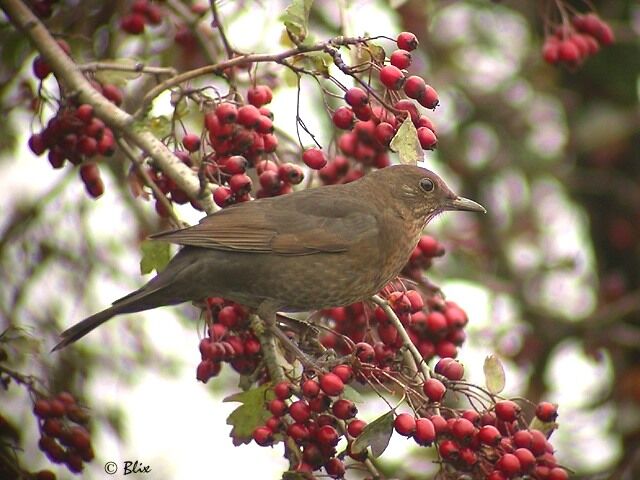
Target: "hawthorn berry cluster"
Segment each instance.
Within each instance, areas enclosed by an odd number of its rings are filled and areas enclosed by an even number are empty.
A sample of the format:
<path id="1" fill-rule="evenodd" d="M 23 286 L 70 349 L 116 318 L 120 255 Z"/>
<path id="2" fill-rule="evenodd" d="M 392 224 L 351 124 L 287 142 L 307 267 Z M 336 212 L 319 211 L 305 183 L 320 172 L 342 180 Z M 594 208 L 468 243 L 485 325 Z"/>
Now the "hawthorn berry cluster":
<path id="1" fill-rule="evenodd" d="M 325 310 L 324 315 L 333 331 L 322 335 L 321 342 L 327 348 L 331 348 L 342 354 L 355 353 L 360 361 L 371 366 L 370 372 L 376 375 L 379 368 L 385 371 L 398 371 L 403 360 L 401 353 L 404 343 L 397 329 L 389 320 L 383 309 L 378 305 L 371 316 L 366 312 L 364 303 L 360 302 L 344 307 L 338 307 Z M 457 356 L 459 346 L 463 344 L 466 338 L 464 328 L 468 321 L 466 313 L 454 302 L 442 300 L 440 296 L 429 297 L 426 302 L 418 290 L 394 291 L 386 294 L 387 300 L 406 330 L 412 342 L 425 360 L 428 361 L 436 356 L 453 358 Z M 367 376 L 364 370 L 362 380 Z"/>
<path id="2" fill-rule="evenodd" d="M 433 237 L 429 235 L 423 235 L 412 252 L 408 262 L 402 270 L 401 275 L 420 283 L 423 278 L 424 271 L 430 268 L 434 258 L 443 256 L 446 253 L 444 247 Z"/>
<path id="3" fill-rule="evenodd" d="M 562 63 L 570 67 L 576 67 L 599 51 L 602 46 L 608 46 L 615 42 L 614 33 L 610 26 L 595 13 L 573 15 L 570 22 L 557 26 L 554 33 L 545 40 L 542 51 L 544 60 L 553 65 Z"/>
<path id="4" fill-rule="evenodd" d="M 544 433 L 537 429 L 527 427 L 519 405 L 512 400 L 501 400 L 491 403 L 485 410 L 469 409 L 451 409 L 442 407 L 442 402 L 448 390 L 463 392 L 465 387 L 457 388 L 464 375 L 464 367 L 454 359 L 444 358 L 437 363 L 434 370 L 436 375 L 423 383 L 423 390 L 431 405 L 440 404 L 440 411 L 434 414 L 432 408 L 420 409 L 421 416 L 403 412 L 395 417 L 394 428 L 398 434 L 412 438 L 419 445 L 426 446 L 435 445 L 444 472 L 453 475 L 467 474 L 469 478 L 480 478 L 490 480 L 505 480 L 524 477 L 539 480 L 567 480 L 568 472 L 557 464 L 553 447 Z M 547 402 L 541 402 L 536 406 L 535 415 L 542 424 L 551 424 L 557 418 L 557 406 Z"/>
<path id="5" fill-rule="evenodd" d="M 89 433 L 86 428 L 89 418 L 86 410 L 79 406 L 73 396 L 65 391 L 52 398 L 40 398 L 35 401 L 33 411 L 39 421 L 39 426 L 41 437 L 38 444 L 40 449 L 45 453 L 51 462 L 65 464 L 71 472 L 78 473 L 83 470 L 84 462 L 89 462 L 94 458 L 94 454 Z M 48 474 L 52 473 L 44 470 L 43 477 Z"/>
<path id="6" fill-rule="evenodd" d="M 332 121 L 337 128 L 349 131 L 338 138 L 338 148 L 346 156 L 353 159 L 364 167 L 384 168 L 390 164 L 388 153 L 390 144 L 405 116 L 409 115 L 417 130 L 419 143 L 423 149 L 428 150 L 435 148 L 437 141 L 434 125 L 429 118 L 421 114 L 418 105 L 433 110 L 439 103 L 437 91 L 417 75 L 408 76 L 405 69 L 411 64 L 411 52 L 419 45 L 415 35 L 409 32 L 401 32 L 396 39 L 398 49 L 391 54 L 388 65 L 376 66 L 380 83 L 386 88 L 386 96 L 392 100 L 391 109 L 372 98 L 370 88 L 352 87 L 345 91 L 344 99 L 347 105 L 339 107 L 332 113 Z M 358 173 L 346 176 L 348 170 L 342 159 L 337 158 L 332 162 L 328 163 L 320 172 L 324 184 L 340 182 L 345 183 L 358 177 Z M 400 94 L 403 90 L 405 97 Z"/>
<path id="7" fill-rule="evenodd" d="M 223 361 L 229 363 L 234 370 L 241 374 L 249 374 L 255 370 L 261 360 L 261 346 L 259 341 L 251 331 L 248 324 L 248 311 L 239 304 L 216 297 L 207 298 L 207 310 L 210 315 L 210 319 L 207 336 L 200 341 L 199 348 L 201 355 L 201 362 L 197 365 L 196 376 L 197 380 L 206 383 L 211 378 L 216 376 L 220 373 Z"/>
<path id="8" fill-rule="evenodd" d="M 154 26 L 158 25 L 162 22 L 164 15 L 162 7 L 148 0 L 136 0 L 131 3 L 129 11 L 120 19 L 120 27 L 124 32 L 135 35 L 139 35 L 144 33 L 146 25 Z"/>
<path id="9" fill-rule="evenodd" d="M 342 478 L 346 470 L 344 460 L 347 455 L 359 461 L 363 460 L 364 456 L 351 453 L 350 447 L 353 441 L 364 429 L 366 422 L 357 418 L 358 410 L 354 402 L 344 397 L 344 388 L 354 377 L 353 369 L 349 365 L 341 364 L 336 366 L 329 372 L 316 376 L 312 373 L 306 371 L 295 384 L 288 381 L 280 382 L 273 387 L 274 398 L 267 403 L 266 407 L 272 415 L 265 424 L 256 428 L 253 433 L 253 439 L 258 445 L 267 446 L 290 439 L 299 447 L 300 453 L 295 471 L 302 473 L 311 473 L 323 468 L 331 478 Z M 336 448 L 342 439 L 347 439 L 346 448 L 340 454 Z"/>

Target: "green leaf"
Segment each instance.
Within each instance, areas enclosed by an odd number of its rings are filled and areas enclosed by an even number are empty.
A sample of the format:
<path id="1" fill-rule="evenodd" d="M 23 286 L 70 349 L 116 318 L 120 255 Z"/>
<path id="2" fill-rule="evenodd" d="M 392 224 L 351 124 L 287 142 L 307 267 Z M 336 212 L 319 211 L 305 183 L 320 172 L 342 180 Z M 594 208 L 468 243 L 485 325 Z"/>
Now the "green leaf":
<path id="1" fill-rule="evenodd" d="M 308 33 L 308 23 L 309 13 L 313 0 L 292 0 L 291 4 L 286 9 L 280 18 L 283 22 L 288 35 L 294 43 L 300 43 L 304 41 Z"/>
<path id="2" fill-rule="evenodd" d="M 116 59 L 106 59 L 101 61 L 105 63 L 114 63 L 130 69 L 129 71 L 109 70 L 100 70 L 95 73 L 95 76 L 98 81 L 103 84 L 113 84 L 120 87 L 125 86 L 128 81 L 138 78 L 142 73 L 135 71 L 136 65 L 140 63 L 138 60 L 131 58 L 118 58 Z"/>
<path id="3" fill-rule="evenodd" d="M 146 274 L 150 273 L 154 270 L 158 272 L 162 271 L 166 266 L 171 258 L 170 251 L 170 244 L 165 242 L 148 241 L 144 241 L 141 246 L 142 257 L 140 261 L 140 269 L 142 274 Z"/>
<path id="4" fill-rule="evenodd" d="M 417 136 L 417 131 L 409 115 L 406 118 L 391 141 L 390 145 L 391 149 L 399 154 L 400 162 L 404 164 L 416 165 L 418 162 L 423 160 L 423 151 Z"/>
<path id="5" fill-rule="evenodd" d="M 540 431 L 546 435 L 548 439 L 554 430 L 558 428 L 558 424 L 555 422 L 544 422 L 535 416 L 534 416 L 529 425 L 529 429 L 531 430 L 535 429 Z"/>
<path id="6" fill-rule="evenodd" d="M 363 452 L 370 446 L 373 457 L 379 457 L 387 447 L 393 432 L 394 416 L 394 411 L 389 411 L 366 426 L 354 442 L 352 446 L 352 451 L 357 454 Z"/>
<path id="7" fill-rule="evenodd" d="M 485 377 L 485 383 L 488 390 L 493 394 L 499 394 L 504 390 L 505 384 L 505 373 L 504 368 L 500 360 L 494 355 L 488 355 L 484 362 L 483 369 Z"/>
<path id="8" fill-rule="evenodd" d="M 343 394 L 345 398 L 354 402 L 354 403 L 358 403 L 363 401 L 362 395 L 359 392 L 349 385 L 345 385 Z"/>
<path id="9" fill-rule="evenodd" d="M 232 395 L 222 400 L 225 402 L 239 402 L 243 404 L 235 409 L 228 417 L 226 423 L 233 427 L 230 436 L 233 440 L 234 445 L 247 444 L 251 441 L 253 431 L 259 426 L 264 424 L 271 414 L 265 407 L 265 403 L 275 397 L 271 389 L 272 384 L 265 384 L 259 387 Z"/>
<path id="10" fill-rule="evenodd" d="M 323 76 L 324 78 L 328 78 L 329 74 L 329 67 L 332 62 L 332 58 L 327 52 L 310 52 L 303 54 L 297 55 L 292 59 L 291 64 L 298 67 L 313 71 L 314 74 Z"/>
<path id="11" fill-rule="evenodd" d="M 166 137 L 171 134 L 171 122 L 169 118 L 163 115 L 160 116 L 152 117 L 145 123 L 147 128 L 157 137 L 162 139 Z"/>

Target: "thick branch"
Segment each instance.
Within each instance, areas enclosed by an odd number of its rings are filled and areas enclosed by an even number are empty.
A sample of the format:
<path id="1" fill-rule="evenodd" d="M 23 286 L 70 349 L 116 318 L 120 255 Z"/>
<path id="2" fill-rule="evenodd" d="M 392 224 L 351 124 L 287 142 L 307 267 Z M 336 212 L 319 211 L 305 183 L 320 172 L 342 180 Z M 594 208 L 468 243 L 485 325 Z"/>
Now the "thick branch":
<path id="1" fill-rule="evenodd" d="M 208 214 L 216 210 L 211 195 L 201 196 L 199 181 L 195 174 L 167 149 L 165 145 L 141 125 L 136 125 L 133 117 L 113 104 L 93 88 L 80 69 L 60 47 L 46 28 L 21 0 L 0 0 L 0 6 L 14 25 L 25 33 L 49 65 L 60 83 L 82 102 L 92 105 L 96 115 L 112 128 L 120 133 L 132 143 L 149 154 L 160 168 L 183 190 L 192 198 L 198 201 Z"/>

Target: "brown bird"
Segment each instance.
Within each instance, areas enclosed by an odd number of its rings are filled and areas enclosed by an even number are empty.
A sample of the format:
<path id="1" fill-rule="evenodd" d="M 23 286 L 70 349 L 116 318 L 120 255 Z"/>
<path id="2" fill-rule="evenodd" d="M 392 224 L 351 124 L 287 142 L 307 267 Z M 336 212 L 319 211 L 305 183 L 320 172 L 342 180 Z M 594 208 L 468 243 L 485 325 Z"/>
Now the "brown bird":
<path id="1" fill-rule="evenodd" d="M 217 296 L 235 301 L 253 309 L 262 318 L 274 325 L 277 311 L 306 311 L 345 305 L 366 299 L 375 294 L 401 271 L 418 241 L 426 224 L 439 213 L 449 210 L 486 211 L 479 203 L 457 196 L 434 172 L 415 166 L 397 165 L 372 172 L 355 182 L 300 191 L 287 195 L 237 204 L 203 218 L 198 225 L 154 235 L 154 239 L 175 243 L 183 246 L 163 271 L 141 288 L 114 302 L 112 306 L 87 318 L 62 333 L 62 340 L 53 350 L 60 349 L 81 338 L 113 316 Z"/>

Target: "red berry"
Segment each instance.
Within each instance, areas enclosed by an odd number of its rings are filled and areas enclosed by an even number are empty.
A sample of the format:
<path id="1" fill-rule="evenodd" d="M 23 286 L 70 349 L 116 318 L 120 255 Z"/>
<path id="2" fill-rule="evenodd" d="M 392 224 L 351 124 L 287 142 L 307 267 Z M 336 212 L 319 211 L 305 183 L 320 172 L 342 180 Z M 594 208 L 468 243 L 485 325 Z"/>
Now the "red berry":
<path id="1" fill-rule="evenodd" d="M 517 476 L 521 471 L 521 465 L 519 460 L 517 456 L 513 454 L 507 453 L 500 457 L 496 463 L 496 468 L 504 473 L 509 478 Z"/>
<path id="2" fill-rule="evenodd" d="M 332 369 L 332 372 L 338 376 L 345 384 L 349 382 L 353 376 L 353 370 L 350 366 L 342 364 L 343 365 L 338 365 Z"/>
<path id="3" fill-rule="evenodd" d="M 232 175 L 228 181 L 229 186 L 232 192 L 239 196 L 243 195 L 251 191 L 252 186 L 252 182 L 250 177 L 242 172 L 242 174 L 238 174 Z"/>
<path id="4" fill-rule="evenodd" d="M 38 79 L 43 80 L 51 73 L 51 69 L 47 62 L 40 56 L 37 56 L 34 60 L 32 65 L 32 69 L 34 74 Z"/>
<path id="5" fill-rule="evenodd" d="M 423 386 L 423 391 L 430 401 L 435 402 L 440 402 L 444 396 L 446 391 L 446 388 L 442 382 L 437 379 L 433 378 L 429 378 L 425 382 Z"/>
<path id="6" fill-rule="evenodd" d="M 360 342 L 355 345 L 355 353 L 359 360 L 364 363 L 372 363 L 375 359 L 375 353 L 374 349 L 372 345 L 366 342 Z"/>
<path id="7" fill-rule="evenodd" d="M 408 51 L 413 51 L 418 47 L 419 43 L 416 37 L 413 33 L 409 32 L 401 32 L 397 37 L 396 41 L 398 48 Z"/>
<path id="8" fill-rule="evenodd" d="M 407 69 L 411 64 L 412 58 L 410 52 L 402 49 L 398 49 L 393 52 L 390 57 L 390 64 L 400 69 Z"/>
<path id="9" fill-rule="evenodd" d="M 343 461 L 337 458 L 333 457 L 326 462 L 324 466 L 325 470 L 326 470 L 328 475 L 334 478 L 343 478 L 345 474 L 346 470 Z"/>
<path id="10" fill-rule="evenodd" d="M 287 429 L 287 435 L 293 438 L 297 442 L 302 442 L 309 438 L 310 433 L 308 427 L 303 424 L 297 423 L 292 423 Z"/>
<path id="11" fill-rule="evenodd" d="M 37 155 L 42 155 L 46 150 L 46 145 L 42 134 L 37 133 L 30 136 L 28 144 L 33 153 Z"/>
<path id="12" fill-rule="evenodd" d="M 360 419 L 353 419 L 347 426 L 347 431 L 350 436 L 355 437 L 353 438 L 358 437 L 365 427 L 366 427 L 367 423 L 364 421 Z"/>
<path id="13" fill-rule="evenodd" d="M 145 18 L 143 15 L 136 13 L 130 13 L 130 14 L 123 16 L 120 22 L 120 28 L 127 33 L 131 34 L 136 35 L 143 33 L 145 28 Z"/>
<path id="14" fill-rule="evenodd" d="M 309 398 L 313 398 L 317 396 L 320 392 L 320 387 L 319 383 L 314 380 L 309 379 L 303 382 L 301 389 L 302 389 L 302 393 L 305 397 Z"/>
<path id="15" fill-rule="evenodd" d="M 78 106 L 75 112 L 75 116 L 86 124 L 90 122 L 93 117 L 94 113 L 93 107 L 88 104 L 83 104 Z"/>
<path id="16" fill-rule="evenodd" d="M 403 88 L 406 95 L 410 98 L 421 100 L 425 93 L 426 84 L 423 78 L 419 76 L 414 75 L 407 78 L 404 84 Z"/>
<path id="17" fill-rule="evenodd" d="M 258 86 L 249 89 L 247 93 L 247 98 L 250 104 L 254 106 L 259 108 L 271 102 L 273 96 L 270 87 L 263 85 L 256 85 Z"/>
<path id="18" fill-rule="evenodd" d="M 368 104 L 369 102 L 368 94 L 365 91 L 358 87 L 353 87 L 346 91 L 344 98 L 347 104 L 355 108 L 362 107 Z"/>
<path id="19" fill-rule="evenodd" d="M 426 319 L 426 327 L 428 331 L 434 335 L 439 335 L 446 331 L 447 327 L 446 319 L 444 315 L 439 312 L 436 311 L 429 313 Z M 438 373 L 442 373 L 437 370 L 436 371 Z"/>
<path id="20" fill-rule="evenodd" d="M 480 442 L 491 446 L 495 446 L 499 444 L 502 437 L 499 431 L 495 426 L 491 425 L 486 425 L 481 427 L 477 435 L 478 439 Z"/>
<path id="21" fill-rule="evenodd" d="M 394 427 L 396 431 L 400 434 L 404 436 L 412 436 L 416 429 L 416 420 L 414 416 L 410 414 L 406 413 L 401 413 L 395 418 L 394 423 Z"/>
<path id="22" fill-rule="evenodd" d="M 451 440 L 445 440 L 440 442 L 438 449 L 440 456 L 445 460 L 450 460 L 448 461 L 455 460 L 459 455 L 459 447 L 457 443 Z"/>
<path id="23" fill-rule="evenodd" d="M 507 422 L 512 422 L 516 420 L 520 411 L 520 407 L 514 402 L 509 400 L 500 401 L 495 404 L 495 412 L 498 419 Z"/>
<path id="24" fill-rule="evenodd" d="M 289 407 L 289 413 L 296 422 L 303 423 L 307 422 L 311 415 L 311 411 L 308 404 L 303 400 L 299 400 L 292 403 Z"/>
<path id="25" fill-rule="evenodd" d="M 405 111 L 409 112 L 412 121 L 415 125 L 417 123 L 420 116 L 418 109 L 414 101 L 407 99 L 402 99 L 395 103 L 394 106 L 397 110 Z M 404 116 L 402 116 L 401 119 L 404 120 Z"/>
<path id="26" fill-rule="evenodd" d="M 340 436 L 337 431 L 333 426 L 329 425 L 323 425 L 316 431 L 315 437 L 319 443 L 323 446 L 327 446 L 334 447 L 338 443 Z"/>
<path id="27" fill-rule="evenodd" d="M 428 117 L 424 116 L 420 116 L 417 121 L 416 124 L 416 128 L 425 127 L 431 130 L 435 133 L 436 133 L 435 125 L 433 123 Z"/>
<path id="28" fill-rule="evenodd" d="M 320 149 L 314 147 L 308 149 L 303 152 L 302 158 L 303 162 L 309 167 L 315 170 L 318 170 L 324 167 L 328 163 L 324 154 Z"/>
<path id="29" fill-rule="evenodd" d="M 252 436 L 254 441 L 261 446 L 268 446 L 272 444 L 274 439 L 273 436 L 273 432 L 268 428 L 264 426 L 256 428 L 253 432 Z"/>
<path id="30" fill-rule="evenodd" d="M 520 463 L 522 472 L 528 472 L 533 469 L 536 463 L 536 458 L 529 449 L 523 448 L 517 448 L 513 453 L 518 459 Z"/>
<path id="31" fill-rule="evenodd" d="M 435 371 L 450 380 L 457 381 L 462 379 L 464 375 L 464 368 L 462 364 L 455 360 L 448 358 L 443 358 L 436 364 Z M 442 365 L 439 369 L 438 365 Z"/>
<path id="32" fill-rule="evenodd" d="M 399 90 L 402 86 L 405 80 L 404 75 L 401 70 L 396 67 L 392 65 L 388 65 L 381 68 L 379 75 L 381 83 L 387 88 L 391 90 Z"/>
<path id="33" fill-rule="evenodd" d="M 328 373 L 321 376 L 319 380 L 320 386 L 323 392 L 330 396 L 337 396 L 341 394 L 344 389 L 344 383 L 340 377 L 333 373 Z"/>
<path id="34" fill-rule="evenodd" d="M 567 480 L 569 477 L 568 472 L 564 469 L 559 467 L 555 467 L 550 470 L 548 475 L 545 480 Z"/>
<path id="35" fill-rule="evenodd" d="M 233 194 L 230 188 L 223 186 L 219 186 L 214 192 L 213 196 L 215 203 L 219 206 L 223 208 L 233 203 Z"/>
<path id="36" fill-rule="evenodd" d="M 238 111 L 235 105 L 228 103 L 222 103 L 215 108 L 215 113 L 220 123 L 224 124 L 235 123 L 237 119 L 238 115 Z"/>
<path id="37" fill-rule="evenodd" d="M 540 402 L 536 407 L 535 414 L 537 418 L 544 422 L 552 422 L 556 419 L 558 414 L 557 410 L 557 406 L 549 402 Z"/>
<path id="38" fill-rule="evenodd" d="M 495 470 L 489 474 L 486 478 L 486 480 L 507 480 L 507 477 L 502 472 L 498 470 Z"/>
<path id="39" fill-rule="evenodd" d="M 304 173 L 302 169 L 298 165 L 291 163 L 286 163 L 279 166 L 277 173 L 280 180 L 286 183 L 295 185 L 301 183 L 304 178 Z"/>
<path id="40" fill-rule="evenodd" d="M 464 418 L 457 418 L 453 423 L 451 427 L 451 431 L 454 436 L 459 440 L 465 440 L 469 439 L 474 435 L 476 430 L 473 424 L 468 420 Z"/>
<path id="41" fill-rule="evenodd" d="M 374 135 L 376 139 L 380 144 L 384 146 L 388 146 L 395 135 L 395 131 L 394 127 L 390 124 L 386 122 L 382 122 L 375 126 Z"/>
<path id="42" fill-rule="evenodd" d="M 200 148 L 201 142 L 200 138 L 197 134 L 189 133 L 184 136 L 182 140 L 183 145 L 187 151 L 192 152 L 197 152 Z"/>
<path id="43" fill-rule="evenodd" d="M 416 426 L 415 431 L 413 437 L 416 442 L 420 445 L 429 445 L 434 441 L 436 437 L 436 433 L 435 428 L 433 423 L 430 419 L 426 418 L 417 418 L 416 421 Z"/>
<path id="44" fill-rule="evenodd" d="M 545 41 L 542 51 L 543 59 L 548 63 L 554 65 L 559 61 L 559 42 L 554 38 L 550 38 Z"/>
<path id="45" fill-rule="evenodd" d="M 115 153 L 115 141 L 112 133 L 110 129 L 105 128 L 103 136 L 98 140 L 97 149 L 98 153 L 105 156 L 109 156 Z"/>
<path id="46" fill-rule="evenodd" d="M 418 138 L 420 145 L 423 150 L 433 150 L 436 146 L 437 142 L 437 138 L 433 131 L 425 127 L 421 127 L 417 129 Z"/>
<path id="47" fill-rule="evenodd" d="M 112 84 L 106 84 L 102 86 L 102 92 L 103 96 L 113 103 L 118 106 L 122 104 L 123 100 L 123 94 L 121 89 L 116 86 Z"/>
<path id="48" fill-rule="evenodd" d="M 425 85 L 424 91 L 422 96 L 418 100 L 420 104 L 426 108 L 431 109 L 435 109 L 439 104 L 439 98 L 437 92 L 434 88 L 429 85 Z"/>
<path id="49" fill-rule="evenodd" d="M 345 420 L 352 418 L 356 416 L 358 412 L 358 410 L 354 403 L 350 400 L 344 399 L 340 399 L 333 403 L 332 408 L 333 413 L 338 419 Z"/>
<path id="50" fill-rule="evenodd" d="M 541 431 L 537 430 L 530 430 L 531 438 L 531 445 L 529 448 L 532 452 L 536 456 L 544 454 L 546 450 L 547 439 L 545 435 Z"/>
<path id="51" fill-rule="evenodd" d="M 257 125 L 255 127 L 256 131 L 261 134 L 271 134 L 274 130 L 273 122 L 270 118 L 260 114 Z"/>
<path id="52" fill-rule="evenodd" d="M 575 64 L 579 61 L 580 57 L 580 53 L 576 45 L 568 39 L 563 41 L 559 45 L 558 56 L 559 60 L 569 64 Z"/>
<path id="53" fill-rule="evenodd" d="M 271 153 L 275 152 L 278 145 L 278 140 L 276 136 L 272 134 L 267 134 L 262 136 L 263 141 L 264 145 L 264 152 L 267 153 Z"/>
<path id="54" fill-rule="evenodd" d="M 269 411 L 276 417 L 280 417 L 284 415 L 287 411 L 287 407 L 286 403 L 282 400 L 277 398 L 270 401 L 268 405 Z"/>
<path id="55" fill-rule="evenodd" d="M 335 126 L 340 129 L 349 130 L 353 127 L 354 119 L 354 114 L 352 109 L 345 106 L 341 106 L 335 110 L 332 116 L 332 120 Z"/>
<path id="56" fill-rule="evenodd" d="M 81 166 L 80 171 L 80 176 L 82 180 L 85 184 L 92 183 L 100 180 L 100 172 L 98 166 L 94 163 L 86 163 Z"/>
<path id="57" fill-rule="evenodd" d="M 237 123 L 247 128 L 252 128 L 256 127 L 259 121 L 261 116 L 260 112 L 256 106 L 248 104 L 241 107 L 237 110 Z"/>

